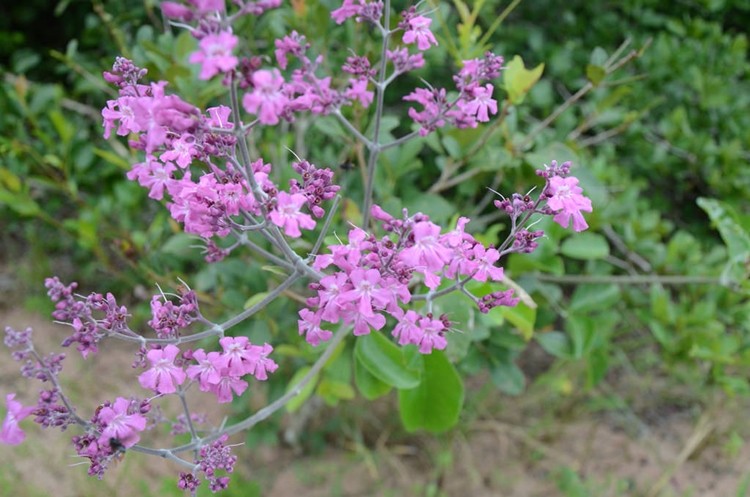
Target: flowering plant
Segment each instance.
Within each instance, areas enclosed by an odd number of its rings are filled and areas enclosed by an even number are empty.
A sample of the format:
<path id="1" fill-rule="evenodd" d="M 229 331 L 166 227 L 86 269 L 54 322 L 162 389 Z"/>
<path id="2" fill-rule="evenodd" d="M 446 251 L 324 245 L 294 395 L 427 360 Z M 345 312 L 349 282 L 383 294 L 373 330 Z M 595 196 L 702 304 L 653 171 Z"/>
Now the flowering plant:
<path id="1" fill-rule="evenodd" d="M 126 177 L 148 189 L 151 199 L 164 200 L 173 219 L 202 240 L 206 263 L 217 262 L 244 248 L 276 267 L 285 279 L 258 301 L 220 324 L 202 314 L 197 294 L 184 283 L 177 294 L 158 293 L 151 300 L 150 334 L 131 328 L 129 311 L 111 294 L 77 295 L 76 286 L 51 277 L 44 283 L 55 306 L 53 317 L 73 330 L 62 346 L 74 345 L 84 358 L 98 352 L 98 343 L 108 337 L 135 345 L 138 382 L 148 395 L 104 401 L 91 416 L 80 416 L 59 381 L 64 354 L 42 355 L 33 344 L 30 331 L 7 328 L 5 342 L 22 365 L 22 374 L 47 383 L 35 406 L 25 407 L 10 393 L 6 398 L 8 410 L 0 441 L 16 445 L 25 437 L 18 423 L 31 415 L 41 426 L 64 429 L 77 424 L 84 433 L 72 438 L 77 454 L 89 460 L 89 474 L 102 478 L 112 459 L 131 450 L 171 459 L 184 467 L 177 485 L 193 494 L 203 480 L 215 491 L 226 487 L 236 459 L 227 443 L 230 435 L 251 428 L 304 392 L 349 335 L 356 335 L 357 385 L 364 396 L 373 399 L 396 387 L 406 428 L 439 431 L 456 424 L 463 400 L 463 385 L 444 351 L 460 326 L 449 314 L 436 312 L 437 300 L 458 291 L 482 313 L 518 305 L 519 299 L 498 262 L 509 254 L 534 252 L 544 233 L 531 228 L 534 216 L 551 216 L 559 225 L 581 231 L 588 227 L 582 213 L 593 209 L 571 172 L 571 164 L 552 162 L 536 173 L 545 182 L 538 195 L 514 193 L 493 203 L 510 220 L 510 232 L 499 245 L 481 243 L 468 229 L 470 219 L 459 216 L 453 225 L 444 228 L 423 212 L 389 212 L 375 202 L 375 173 L 381 153 L 445 127 L 474 128 L 499 112 L 492 81 L 500 76 L 505 59 L 492 53 L 464 62 L 453 78 L 455 89 L 437 88 L 426 83 L 403 96 L 415 128 L 393 140 L 383 136 L 384 96 L 393 80 L 426 64 L 422 53 L 439 43 L 430 28 L 433 21 L 417 6 L 408 7 L 395 22 L 390 1 L 347 0 L 330 15 L 337 24 L 352 21 L 372 25 L 382 38 L 378 55 L 352 53 L 340 67 L 342 75 L 324 75 L 325 62 L 301 33 L 293 32 L 274 41 L 273 59 L 244 53 L 233 26 L 243 15 L 259 16 L 280 4 L 279 0 L 233 1 L 229 10 L 224 0 L 189 0 L 183 3 L 162 2 L 162 11 L 175 27 L 191 31 L 198 44 L 188 61 L 198 65 L 199 80 L 220 80 L 228 95 L 225 102 L 202 110 L 171 91 L 166 81 L 147 82 L 147 71 L 121 56 L 103 77 L 119 90 L 102 111 L 105 138 L 113 134 L 129 138 L 130 147 L 142 152 L 143 160 L 133 165 Z M 283 396 L 237 424 L 199 431 L 185 394 L 192 386 L 226 404 L 250 389 L 250 377 L 263 382 L 278 369 L 272 343 L 253 343 L 249 337 L 227 335 L 231 328 L 256 314 L 294 285 L 304 281 L 310 293 L 298 314 L 297 331 L 310 345 L 324 350 Z M 349 226 L 346 240 L 329 238 L 343 192 L 332 170 L 298 157 L 290 166 L 297 176 L 285 186 L 279 182 L 278 167 L 254 155 L 247 141 L 262 128 L 291 123 L 304 115 L 333 116 L 366 150 L 361 222 Z M 179 398 L 183 412 L 171 431 L 190 433 L 190 443 L 164 449 L 139 443 L 158 418 L 154 404 L 172 396 Z M 349 119 L 352 108 L 371 115 L 370 129 L 362 130 Z M 443 405 L 424 415 L 425 393 L 439 392 Z M 203 349 L 192 346 L 205 338 L 219 341 Z"/>

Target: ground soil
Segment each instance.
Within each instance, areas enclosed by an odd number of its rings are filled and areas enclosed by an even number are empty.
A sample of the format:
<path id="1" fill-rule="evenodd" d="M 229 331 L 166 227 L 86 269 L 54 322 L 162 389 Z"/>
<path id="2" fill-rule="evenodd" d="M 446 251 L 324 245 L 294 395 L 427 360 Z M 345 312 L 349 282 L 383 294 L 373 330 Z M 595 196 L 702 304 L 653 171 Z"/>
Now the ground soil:
<path id="1" fill-rule="evenodd" d="M 626 496 L 662 497 L 677 496 L 724 497 L 745 496 L 741 491 L 750 479 L 750 445 L 741 442 L 748 434 L 747 403 L 721 401 L 721 407 L 711 409 L 644 402 L 636 408 L 601 411 L 583 408 L 568 409 L 564 415 L 547 408 L 545 397 L 532 394 L 518 399 L 498 397 L 489 401 L 463 429 L 445 437 L 407 436 L 385 430 L 360 443 L 340 436 L 323 453 L 306 454 L 289 447 L 237 447 L 240 459 L 237 469 L 239 479 L 258 483 L 265 497 L 386 496 L 471 496 L 475 497 Z M 19 497 L 34 496 L 76 497 L 91 495 L 179 495 L 171 491 L 178 468 L 166 461 L 129 452 L 121 464 L 107 473 L 103 482 L 91 481 L 68 443 L 75 428 L 66 433 L 40 429 L 27 422 L 28 441 L 17 449 L 0 445 L 0 485 Z M 132 350 L 105 345 L 97 358 L 83 361 L 71 350 L 64 376 L 70 395 L 81 400 L 80 413 L 93 411 L 97 401 L 119 395 L 140 394 L 131 365 Z M 0 326 L 33 327 L 40 349 L 53 351 L 67 331 L 43 317 L 16 309 L 0 310 Z M 19 377 L 17 365 L 6 351 L 0 351 L 0 394 L 15 391 L 23 402 L 32 402 L 37 386 Z M 386 400 L 372 407 L 386 417 L 393 403 Z M 215 406 L 209 414 L 217 422 L 225 414 Z"/>

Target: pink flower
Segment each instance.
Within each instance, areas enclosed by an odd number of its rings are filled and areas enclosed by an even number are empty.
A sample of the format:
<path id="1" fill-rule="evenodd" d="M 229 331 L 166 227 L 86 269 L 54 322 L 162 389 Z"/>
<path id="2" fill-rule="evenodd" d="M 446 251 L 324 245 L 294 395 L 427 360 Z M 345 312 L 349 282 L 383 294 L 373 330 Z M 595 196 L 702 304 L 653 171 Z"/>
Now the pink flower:
<path id="1" fill-rule="evenodd" d="M 185 22 L 189 22 L 193 17 L 193 12 L 187 7 L 178 3 L 169 1 L 165 1 L 160 4 L 162 12 L 168 19 L 176 19 Z"/>
<path id="2" fill-rule="evenodd" d="M 420 112 L 413 107 L 409 107 L 408 114 L 414 121 L 422 126 L 419 132 L 420 136 L 425 136 L 436 129 L 444 126 L 446 122 L 445 117 L 447 108 L 446 91 L 444 88 L 430 90 L 422 88 L 416 88 L 413 92 L 403 97 L 403 100 L 415 102 L 424 106 L 424 110 Z"/>
<path id="3" fill-rule="evenodd" d="M 286 69 L 288 62 L 287 55 L 291 54 L 297 57 L 303 55 L 308 45 L 304 36 L 300 35 L 295 30 L 291 34 L 279 39 L 275 40 L 275 49 L 274 53 L 278 64 L 281 69 Z"/>
<path id="4" fill-rule="evenodd" d="M 256 359 L 252 345 L 247 337 L 241 336 L 239 337 L 227 337 L 221 338 L 219 342 L 224 351 L 217 365 L 219 368 L 228 370 L 228 374 L 239 377 L 247 373 L 248 368 Z"/>
<path id="5" fill-rule="evenodd" d="M 172 173 L 177 169 L 174 164 L 170 162 L 163 163 L 148 155 L 145 163 L 140 163 L 134 164 L 132 168 L 127 174 L 127 178 L 132 181 L 137 180 L 140 185 L 150 189 L 149 193 L 149 197 L 160 201 L 163 197 L 165 188 L 172 180 Z"/>
<path id="6" fill-rule="evenodd" d="M 226 9 L 225 0 L 189 0 L 195 6 L 199 14 L 204 14 L 216 12 L 222 12 Z"/>
<path id="7" fill-rule="evenodd" d="M 447 340 L 444 335 L 445 327 L 441 320 L 427 317 L 422 317 L 419 321 L 419 330 L 416 335 L 414 343 L 419 346 L 419 352 L 423 354 L 430 354 L 433 349 L 444 350 L 447 345 Z"/>
<path id="8" fill-rule="evenodd" d="M 415 16 L 408 21 L 408 27 L 403 36 L 403 42 L 407 44 L 417 43 L 417 48 L 422 51 L 429 49 L 431 45 L 437 46 L 438 42 L 429 28 L 432 21 L 431 19 L 423 16 Z"/>
<path id="9" fill-rule="evenodd" d="M 23 442 L 25 438 L 25 433 L 19 426 L 19 422 L 30 415 L 37 408 L 34 406 L 23 407 L 21 403 L 15 400 L 15 393 L 6 394 L 6 399 L 7 413 L 0 432 L 0 443 L 11 445 L 17 445 Z"/>
<path id="10" fill-rule="evenodd" d="M 185 169 L 190 165 L 193 159 L 199 155 L 199 151 L 196 147 L 196 141 L 194 136 L 188 133 L 183 133 L 178 139 L 172 140 L 168 150 L 167 150 L 158 157 L 162 162 L 175 161 L 180 168 Z"/>
<path id="11" fill-rule="evenodd" d="M 314 346 L 318 346 L 322 342 L 328 341 L 332 336 L 332 332 L 320 328 L 321 318 L 319 314 L 303 308 L 299 313 L 300 318 L 298 322 L 299 335 L 304 335 L 307 342 Z"/>
<path id="12" fill-rule="evenodd" d="M 450 250 L 440 243 L 440 226 L 428 221 L 416 222 L 413 229 L 414 239 L 414 245 L 401 252 L 400 256 L 403 261 L 412 266 L 425 268 L 430 271 L 435 272 L 440 270 L 450 259 Z"/>
<path id="13" fill-rule="evenodd" d="M 415 343 L 420 334 L 420 330 L 417 324 L 420 316 L 414 310 L 408 310 L 401 318 L 392 331 L 392 335 L 397 338 L 400 345 L 405 345 Z"/>
<path id="14" fill-rule="evenodd" d="M 214 127 L 224 129 L 232 129 L 234 125 L 230 122 L 231 108 L 226 106 L 220 105 L 220 106 L 208 108 L 207 112 L 209 115 L 208 124 Z"/>
<path id="15" fill-rule="evenodd" d="M 175 365 L 174 360 L 180 351 L 175 345 L 169 344 L 163 349 L 152 349 L 146 355 L 147 359 L 151 362 L 152 368 L 139 375 L 139 383 L 145 388 L 151 389 L 160 394 L 176 393 L 176 385 L 180 385 L 186 380 L 186 375 L 182 368 Z"/>
<path id="16" fill-rule="evenodd" d="M 563 227 L 567 228 L 572 217 L 573 229 L 577 232 L 587 229 L 588 225 L 580 211 L 592 212 L 591 200 L 581 194 L 582 190 L 578 185 L 578 179 L 574 177 L 570 177 L 564 178 L 559 176 L 555 176 L 549 179 L 548 188 L 548 193 L 550 197 L 547 202 L 547 206 L 558 213 L 552 219 Z"/>
<path id="17" fill-rule="evenodd" d="M 221 380 L 216 384 L 211 386 L 211 390 L 217 397 L 219 403 L 227 403 L 232 401 L 233 397 L 233 393 L 239 396 L 247 389 L 248 383 L 239 377 L 232 374 L 226 368 L 221 371 Z"/>
<path id="18" fill-rule="evenodd" d="M 485 122 L 489 121 L 489 114 L 496 115 L 498 110 L 497 105 L 497 101 L 492 98 L 493 89 L 493 85 L 488 84 L 484 87 L 478 86 L 471 91 L 472 99 L 468 99 L 462 103 L 461 108 L 465 113 L 471 116 L 476 116 L 476 120 L 480 122 Z"/>
<path id="19" fill-rule="evenodd" d="M 196 365 L 192 365 L 187 368 L 187 376 L 194 381 L 197 380 L 201 391 L 209 391 L 212 387 L 220 382 L 221 378 L 218 366 L 221 355 L 217 352 L 209 352 L 208 354 L 202 349 L 193 350 L 192 358 L 198 363 Z"/>
<path id="20" fill-rule="evenodd" d="M 477 263 L 477 269 L 473 276 L 473 280 L 484 282 L 489 279 L 492 281 L 498 281 L 502 280 L 504 276 L 504 272 L 502 268 L 494 266 L 494 263 L 499 260 L 500 256 L 499 252 L 493 248 L 486 248 L 480 244 L 476 244 L 473 249 L 474 259 Z"/>
<path id="21" fill-rule="evenodd" d="M 306 202 L 306 196 L 300 193 L 291 194 L 281 191 L 277 197 L 277 202 L 274 208 L 269 214 L 270 220 L 277 226 L 284 229 L 286 235 L 297 239 L 301 236 L 300 227 L 309 230 L 315 228 L 316 223 L 311 216 L 300 211 L 302 207 Z"/>
<path id="22" fill-rule="evenodd" d="M 279 118 L 288 102 L 288 98 L 282 93 L 282 87 L 284 83 L 284 79 L 277 68 L 272 71 L 264 70 L 259 70 L 253 73 L 252 78 L 253 91 L 244 95 L 242 104 L 247 112 L 258 115 L 259 121 L 263 124 L 275 125 L 279 122 Z"/>
<path id="23" fill-rule="evenodd" d="M 368 83 L 368 79 L 354 79 L 350 81 L 350 87 L 345 92 L 345 97 L 351 100 L 359 100 L 362 106 L 365 107 L 369 106 L 373 102 L 374 93 L 367 90 Z"/>
<path id="24" fill-rule="evenodd" d="M 188 62 L 202 64 L 199 79 L 206 80 L 221 72 L 227 72 L 232 70 L 238 65 L 238 58 L 233 55 L 232 51 L 238 42 L 238 38 L 228 31 L 224 31 L 216 35 L 210 34 L 201 39 L 198 51 L 192 53 Z"/>
<path id="25" fill-rule="evenodd" d="M 245 372 L 252 375 L 258 380 L 263 381 L 268 379 L 267 373 L 272 373 L 278 369 L 278 364 L 272 359 L 268 357 L 273 350 L 273 348 L 270 344 L 266 343 L 262 346 L 252 345 L 253 357 Z"/>
<path id="26" fill-rule="evenodd" d="M 363 6 L 360 5 L 353 0 L 343 0 L 341 7 L 331 12 L 331 16 L 337 24 L 342 24 L 346 19 L 354 16 L 359 14 Z"/>
<path id="27" fill-rule="evenodd" d="M 322 312 L 318 318 L 333 323 L 339 322 L 341 309 L 349 303 L 341 298 L 341 294 L 352 287 L 348 284 L 348 278 L 345 273 L 339 272 L 332 275 L 326 276 L 320 280 L 319 284 L 318 295 L 319 300 L 318 306 Z M 300 314 L 303 319 L 307 319 L 306 318 Z"/>
<path id="28" fill-rule="evenodd" d="M 391 299 L 389 292 L 380 286 L 381 275 L 377 269 L 356 269 L 351 273 L 350 277 L 353 288 L 340 296 L 341 300 L 351 302 L 356 302 L 358 312 L 364 316 L 370 318 L 374 316 L 373 308 L 373 304 L 379 308 L 384 308 Z"/>
<path id="29" fill-rule="evenodd" d="M 146 418 L 142 415 L 138 413 L 132 414 L 128 414 L 128 409 L 130 405 L 130 401 L 122 397 L 118 397 L 112 406 L 102 408 L 98 416 L 98 420 L 103 423 L 105 427 L 98 441 L 99 445 L 110 445 L 110 439 L 113 438 L 117 440 L 125 447 L 131 447 L 139 441 L 140 437 L 139 432 L 145 430 L 146 426 Z"/>

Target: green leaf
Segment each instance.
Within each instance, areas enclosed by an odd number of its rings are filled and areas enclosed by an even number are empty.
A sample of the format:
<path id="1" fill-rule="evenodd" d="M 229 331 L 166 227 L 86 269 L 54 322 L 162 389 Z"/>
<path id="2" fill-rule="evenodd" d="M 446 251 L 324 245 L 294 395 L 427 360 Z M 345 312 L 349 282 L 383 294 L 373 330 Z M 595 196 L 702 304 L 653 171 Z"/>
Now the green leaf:
<path id="1" fill-rule="evenodd" d="M 652 285 L 650 293 L 651 311 L 651 315 L 655 318 L 664 323 L 673 324 L 676 316 L 674 305 L 672 303 L 669 293 L 660 285 Z"/>
<path id="2" fill-rule="evenodd" d="M 594 86 L 598 86 L 605 77 L 606 75 L 606 71 L 602 66 L 591 64 L 586 65 L 586 77 Z"/>
<path id="3" fill-rule="evenodd" d="M 161 247 L 160 252 L 182 258 L 185 258 L 196 253 L 196 247 L 197 243 L 195 236 L 184 233 L 177 233 L 169 238 Z"/>
<path id="4" fill-rule="evenodd" d="M 399 389 L 399 410 L 404 427 L 411 432 L 422 429 L 434 433 L 442 432 L 456 425 L 463 405 L 464 397 L 464 387 L 460 376 L 442 351 L 434 350 L 431 354 L 424 356 L 424 378 L 417 388 L 409 389 Z"/>
<path id="5" fill-rule="evenodd" d="M 126 159 L 122 157 L 111 151 L 95 148 L 94 150 L 94 154 L 108 162 L 124 170 L 128 170 L 131 166 L 131 163 Z"/>
<path id="6" fill-rule="evenodd" d="M 587 378 L 587 383 L 589 387 L 596 386 L 604 377 L 608 369 L 609 361 L 609 353 L 604 349 L 597 349 L 591 353 L 588 361 Z"/>
<path id="7" fill-rule="evenodd" d="M 524 391 L 526 380 L 522 371 L 511 361 L 498 363 L 491 371 L 491 378 L 494 385 L 501 391 L 509 395 L 520 395 Z"/>
<path id="8" fill-rule="evenodd" d="M 269 292 L 258 292 L 253 295 L 246 300 L 244 304 L 243 309 L 248 309 L 252 307 L 260 302 L 268 296 Z"/>
<path id="9" fill-rule="evenodd" d="M 567 335 L 559 331 L 550 331 L 552 332 L 538 333 L 535 337 L 535 339 L 546 352 L 558 358 L 567 358 L 571 357 L 572 348 L 570 340 Z"/>
<path id="10" fill-rule="evenodd" d="M 22 185 L 21 180 L 18 176 L 8 169 L 0 166 L 0 186 L 4 186 L 12 193 L 20 193 Z"/>
<path id="11" fill-rule="evenodd" d="M 590 260 L 603 259 L 609 255 L 609 245 L 605 237 L 599 234 L 593 233 L 580 233 L 569 237 L 564 240 L 560 249 L 561 253 L 571 258 L 585 260 Z"/>
<path id="12" fill-rule="evenodd" d="M 420 382 L 421 370 L 409 368 L 409 361 L 410 357 L 406 357 L 402 349 L 389 340 L 379 332 L 373 332 L 357 339 L 355 347 L 355 355 L 359 362 L 374 376 L 381 381 L 391 386 L 402 389 L 415 388 Z"/>
<path id="13" fill-rule="evenodd" d="M 580 359 L 590 351 L 593 345 L 596 331 L 596 326 L 594 320 L 590 318 L 582 316 L 575 316 L 569 318 L 566 322 L 566 329 L 571 339 L 573 347 L 572 346 L 573 358 Z"/>
<path id="14" fill-rule="evenodd" d="M 300 389 L 299 393 L 286 404 L 286 410 L 289 412 L 296 412 L 312 394 L 314 392 L 318 379 L 317 373 L 311 380 Z M 288 392 L 294 390 L 305 375 L 310 371 L 311 367 L 307 366 L 300 369 L 293 375 L 286 390 Z"/>
<path id="15" fill-rule="evenodd" d="M 260 269 L 280 276 L 287 277 L 289 277 L 288 276 L 287 272 L 283 268 L 279 266 L 269 265 L 265 265 L 260 267 Z"/>
<path id="16" fill-rule="evenodd" d="M 530 70 L 527 70 L 521 57 L 517 55 L 506 65 L 504 72 L 504 80 L 505 86 L 510 102 L 515 105 L 522 103 L 526 95 L 537 82 L 540 78 L 544 69 L 543 63 Z"/>
<path id="17" fill-rule="evenodd" d="M 368 400 L 374 400 L 385 395 L 391 390 L 391 386 L 381 381 L 369 372 L 360 361 L 356 359 L 356 355 L 355 353 L 354 372 L 355 383 L 362 396 Z"/>
<path id="18" fill-rule="evenodd" d="M 501 307 L 501 313 L 504 318 L 512 324 L 515 328 L 519 330 L 524 339 L 529 340 L 533 335 L 536 318 L 536 309 L 532 308 L 521 302 L 516 307 Z"/>
<path id="19" fill-rule="evenodd" d="M 714 199 L 706 198 L 698 198 L 697 203 L 709 216 L 713 224 L 719 232 L 726 245 L 731 257 L 743 256 L 750 252 L 750 235 L 746 226 L 743 225 L 740 219 L 734 211 L 728 204 Z"/>
<path id="20" fill-rule="evenodd" d="M 323 118 L 315 119 L 313 123 L 313 126 L 327 136 L 333 138 L 346 138 L 348 134 L 335 118 L 331 116 L 328 116 Z"/>
<path id="21" fill-rule="evenodd" d="M 26 194 L 20 192 L 16 194 L 8 191 L 0 189 L 0 205 L 5 204 L 10 208 L 22 216 L 36 216 L 42 213 L 42 210 L 38 203 Z"/>
<path id="22" fill-rule="evenodd" d="M 584 284 L 578 286 L 575 291 L 571 300 L 568 310 L 582 313 L 600 310 L 608 308 L 612 306 L 621 300 L 621 291 L 619 286 L 615 284 L 603 285 L 605 284 Z"/>
<path id="23" fill-rule="evenodd" d="M 352 386 L 348 383 L 341 381 L 324 378 L 319 383 L 316 393 L 326 401 L 329 405 L 333 405 L 337 404 L 339 400 L 352 400 L 355 396 L 355 392 Z"/>

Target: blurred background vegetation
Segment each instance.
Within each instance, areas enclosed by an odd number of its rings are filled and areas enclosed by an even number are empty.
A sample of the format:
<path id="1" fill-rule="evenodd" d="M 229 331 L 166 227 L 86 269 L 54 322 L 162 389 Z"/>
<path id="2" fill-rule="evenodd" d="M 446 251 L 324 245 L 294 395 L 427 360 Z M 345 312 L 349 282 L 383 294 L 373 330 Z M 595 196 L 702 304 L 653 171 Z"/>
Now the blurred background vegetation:
<path id="1" fill-rule="evenodd" d="M 440 304 L 465 332 L 451 337 L 449 356 L 466 378 L 484 378 L 483 387 L 474 386 L 463 419 L 470 424 L 484 404 L 542 389 L 562 407 L 582 403 L 607 411 L 634 405 L 638 390 L 617 390 L 626 378 L 647 389 L 657 383 L 680 390 L 681 396 L 655 399 L 664 406 L 708 410 L 720 400 L 750 394 L 750 305 L 747 298 L 750 254 L 750 91 L 747 28 L 750 23 L 750 4 L 744 0 L 500 1 L 428 0 L 440 46 L 426 53 L 427 67 L 395 84 L 386 101 L 393 116 L 384 125 L 395 136 L 410 130 L 401 98 L 423 79 L 450 87 L 450 76 L 460 62 L 491 49 L 510 60 L 518 54 L 527 68 L 544 67 L 541 77 L 529 92 L 515 98 L 505 89 L 495 90 L 504 111 L 496 123 L 474 130 L 443 130 L 382 157 L 376 191 L 384 207 L 422 209 L 438 222 L 447 222 L 459 213 L 473 217 L 472 228 L 483 241 L 500 242 L 507 227 L 489 201 L 487 186 L 508 194 L 538 184 L 533 170 L 552 160 L 571 160 L 595 208 L 588 233 L 574 236 L 550 223 L 539 223 L 548 235 L 536 253 L 506 261 L 506 270 L 538 306 L 482 316 L 458 298 Z M 0 6 L 0 237 L 5 286 L 33 309 L 47 311 L 41 280 L 51 274 L 79 281 L 84 291 L 112 291 L 131 304 L 139 320 L 155 282 L 169 289 L 181 277 L 198 290 L 211 314 L 227 314 L 268 288 L 271 276 L 244 254 L 206 267 L 192 238 L 182 234 L 165 209 L 123 176 L 136 158 L 124 142 L 102 140 L 100 110 L 114 93 L 99 76 L 120 53 L 149 69 L 150 80 L 163 79 L 195 105 L 221 101 L 221 87 L 199 85 L 186 58 L 196 44 L 185 32 L 166 28 L 155 0 L 32 0 Z M 295 2 L 260 18 L 245 19 L 236 32 L 253 34 L 244 48 L 252 52 L 265 51 L 274 38 L 295 28 L 306 35 L 315 49 L 335 62 L 368 34 L 365 26 L 331 27 L 328 16 L 334 0 Z M 320 165 L 333 167 L 348 160 L 360 167 L 361 151 L 332 119 L 301 119 L 296 124 L 267 130 L 254 142 L 258 152 L 275 165 L 289 160 L 284 146 Z M 332 408 L 354 396 L 351 354 L 343 354 L 313 394 L 329 417 L 293 443 L 315 451 L 342 437 L 369 438 L 355 420 L 363 405 L 355 401 Z M 293 374 L 315 356 L 296 336 L 294 300 L 278 301 L 240 332 L 281 344 L 285 369 L 268 386 L 270 397 L 283 390 Z M 357 220 L 361 181 L 358 170 L 336 172 L 351 201 L 344 204 L 340 221 Z M 249 435 L 248 442 L 278 443 L 284 422 L 278 415 L 261 431 Z M 565 494 L 576 485 L 560 476 L 559 491 Z M 367 115 L 354 114 L 351 119 L 366 127 Z M 399 430 L 396 416 L 387 424 Z"/>

